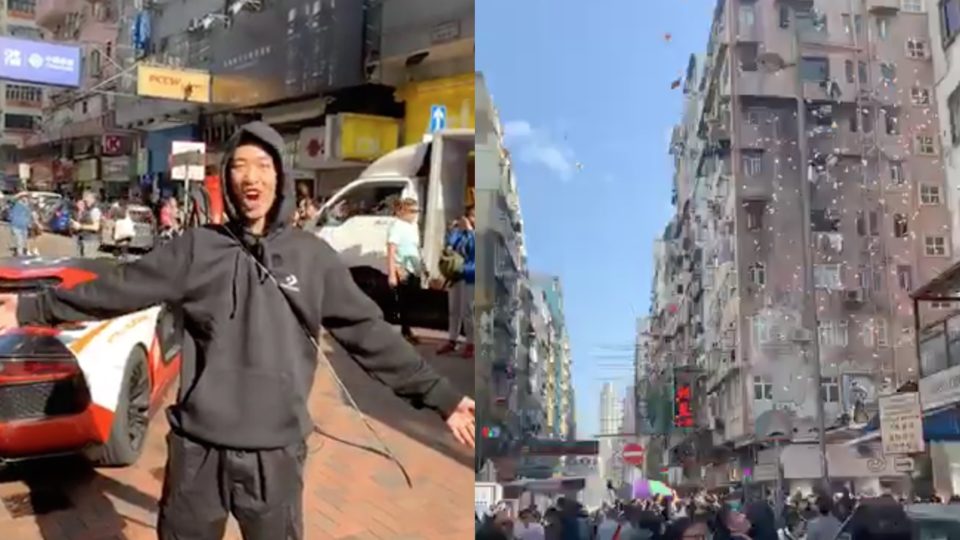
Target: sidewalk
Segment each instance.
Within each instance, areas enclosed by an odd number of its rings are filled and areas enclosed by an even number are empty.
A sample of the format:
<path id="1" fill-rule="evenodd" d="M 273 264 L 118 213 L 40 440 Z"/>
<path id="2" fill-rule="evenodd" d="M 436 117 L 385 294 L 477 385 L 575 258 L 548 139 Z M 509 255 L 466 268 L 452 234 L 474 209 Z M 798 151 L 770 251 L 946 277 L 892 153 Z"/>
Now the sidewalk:
<path id="1" fill-rule="evenodd" d="M 409 490 L 398 468 L 388 460 L 357 446 L 378 447 L 376 442 L 350 408 L 341 403 L 332 379 L 321 365 L 310 404 L 315 421 L 330 437 L 312 436 L 305 480 L 306 539 L 317 539 L 434 539 L 469 538 L 473 537 L 473 453 L 457 445 L 434 412 L 412 410 L 361 371 L 346 355 L 324 340 L 324 353 L 330 358 L 359 405 L 410 473 L 415 488 Z M 164 436 L 168 428 L 163 414 L 155 415 L 145 451 L 136 467 L 93 470 L 74 459 L 39 462 L 20 472 L 0 476 L 0 536 L 5 540 L 155 539 L 156 508 L 165 460 Z M 473 393 L 474 362 L 463 358 L 427 356 L 432 365 L 466 392 Z M 423 333 L 426 356 L 441 342 L 442 335 Z M 232 522 L 226 539 L 241 539 Z"/>

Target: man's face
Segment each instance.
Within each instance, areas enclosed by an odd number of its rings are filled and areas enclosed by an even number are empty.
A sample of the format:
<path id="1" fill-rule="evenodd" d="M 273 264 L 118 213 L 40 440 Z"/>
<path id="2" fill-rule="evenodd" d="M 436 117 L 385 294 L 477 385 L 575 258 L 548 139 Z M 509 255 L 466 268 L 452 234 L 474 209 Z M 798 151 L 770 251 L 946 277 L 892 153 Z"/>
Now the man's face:
<path id="1" fill-rule="evenodd" d="M 265 220 L 276 199 L 277 193 L 277 172 L 273 159 L 269 153 L 259 146 L 250 144 L 240 145 L 235 151 L 230 166 L 230 185 L 233 193 L 240 206 L 239 210 L 247 222 L 254 223 Z"/>

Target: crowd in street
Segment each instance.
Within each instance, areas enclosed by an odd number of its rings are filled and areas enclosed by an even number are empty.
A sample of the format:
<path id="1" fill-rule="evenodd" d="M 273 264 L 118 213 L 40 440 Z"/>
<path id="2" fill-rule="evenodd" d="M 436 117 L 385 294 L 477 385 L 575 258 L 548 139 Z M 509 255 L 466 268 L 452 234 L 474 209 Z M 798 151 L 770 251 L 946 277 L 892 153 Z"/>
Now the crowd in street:
<path id="1" fill-rule="evenodd" d="M 477 540 L 772 540 L 787 539 L 832 540 L 843 538 L 851 540 L 912 540 L 914 529 L 905 509 L 906 503 L 960 504 L 960 498 L 943 501 L 938 498 L 908 501 L 888 494 L 877 497 L 855 497 L 846 492 L 832 496 L 804 496 L 797 494 L 784 501 L 780 518 L 776 517 L 772 501 L 755 501 L 742 505 L 721 500 L 709 493 L 704 492 L 688 497 L 660 497 L 642 500 L 618 501 L 591 512 L 575 500 L 561 497 L 555 504 L 542 512 L 535 507 L 522 509 L 515 516 L 508 506 L 501 505 L 477 520 Z"/>

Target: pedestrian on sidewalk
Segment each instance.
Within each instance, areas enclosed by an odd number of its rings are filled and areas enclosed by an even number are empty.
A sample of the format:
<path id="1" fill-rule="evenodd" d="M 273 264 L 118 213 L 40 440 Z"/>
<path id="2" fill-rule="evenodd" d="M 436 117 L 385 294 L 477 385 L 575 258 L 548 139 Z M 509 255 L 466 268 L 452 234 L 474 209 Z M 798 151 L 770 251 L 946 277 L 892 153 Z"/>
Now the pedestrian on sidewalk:
<path id="1" fill-rule="evenodd" d="M 388 283 L 395 296 L 395 310 L 401 329 L 402 336 L 414 345 L 419 343 L 412 330 L 412 319 L 418 295 L 421 290 L 421 278 L 423 265 L 420 250 L 420 237 L 418 225 L 419 207 L 418 201 L 409 197 L 395 202 L 394 214 L 396 218 L 390 227 L 387 236 L 387 259 Z"/>
<path id="2" fill-rule="evenodd" d="M 9 211 L 9 216 L 10 228 L 13 239 L 13 247 L 14 256 L 20 257 L 28 255 L 28 238 L 33 222 L 33 212 L 26 201 L 24 197 L 15 198 Z"/>
<path id="3" fill-rule="evenodd" d="M 134 262 L 121 265 L 113 272 L 69 289 L 50 289 L 34 296 L 0 295 L 0 331 L 27 325 L 46 325 L 119 316 L 164 303 L 176 305 L 184 312 L 187 351 L 180 370 L 181 385 L 175 404 L 169 408 L 168 457 L 159 511 L 158 534 L 161 540 L 220 540 L 223 536 L 229 514 L 234 514 L 246 540 L 299 540 L 304 537 L 302 500 L 307 437 L 315 428 L 307 406 L 319 355 L 314 337 L 323 325 L 364 369 L 412 405 L 437 410 L 460 443 L 474 445 L 474 403 L 433 370 L 383 319 L 379 309 L 354 282 L 348 269 L 328 243 L 291 226 L 295 203 L 293 180 L 283 173 L 283 138 L 267 124 L 256 122 L 243 126 L 231 139 L 224 154 L 222 178 L 229 224 L 192 228 Z"/>
<path id="4" fill-rule="evenodd" d="M 448 325 L 449 335 L 448 342 L 438 350 L 438 354 L 446 354 L 454 352 L 457 348 L 461 329 L 465 336 L 464 358 L 474 358 L 474 311 L 475 255 L 475 211 L 473 206 L 468 206 L 464 215 L 449 231 L 444 252 L 445 257 L 459 259 L 454 266 L 460 267 L 450 271 L 453 275 L 447 277 L 452 281 L 448 293 Z"/>
<path id="5" fill-rule="evenodd" d="M 71 229 L 77 239 L 78 253 L 80 257 L 96 257 L 99 252 L 102 214 L 98 206 L 98 201 L 96 196 L 93 192 L 88 190 L 83 193 L 81 200 L 78 204 L 77 219 L 71 221 Z"/>

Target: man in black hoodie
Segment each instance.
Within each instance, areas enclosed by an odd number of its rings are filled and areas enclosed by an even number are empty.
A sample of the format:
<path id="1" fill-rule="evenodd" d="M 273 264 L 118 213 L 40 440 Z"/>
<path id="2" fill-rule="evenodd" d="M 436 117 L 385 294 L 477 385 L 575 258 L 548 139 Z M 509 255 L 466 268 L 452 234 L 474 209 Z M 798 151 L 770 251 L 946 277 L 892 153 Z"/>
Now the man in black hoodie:
<path id="1" fill-rule="evenodd" d="M 110 274 L 71 289 L 55 289 L 33 296 L 0 295 L 0 331 L 19 326 L 111 318 L 167 302 L 183 308 L 188 349 L 195 349 L 195 355 L 185 355 L 177 401 L 167 412 L 171 427 L 158 531 L 162 540 L 220 540 L 229 514 L 236 516 L 246 540 L 297 540 L 302 538 L 302 489 L 307 437 L 314 428 L 307 406 L 319 354 L 310 335 L 324 326 L 361 367 L 414 406 L 431 408 L 443 416 L 458 441 L 473 446 L 475 405 L 432 370 L 382 316 L 377 306 L 354 284 L 348 269 L 328 244 L 292 226 L 296 203 L 293 182 L 283 174 L 282 139 L 270 126 L 256 121 L 241 128 L 232 138 L 224 158 L 222 175 L 229 225 L 188 229 L 182 236 Z"/>

